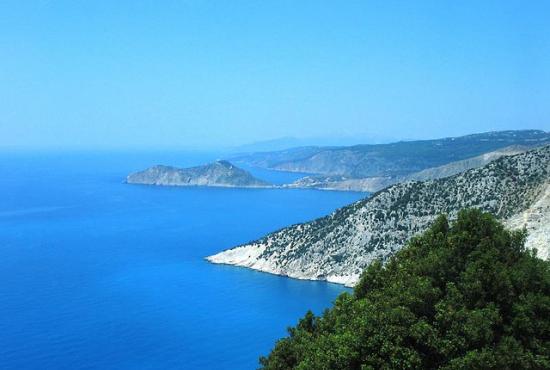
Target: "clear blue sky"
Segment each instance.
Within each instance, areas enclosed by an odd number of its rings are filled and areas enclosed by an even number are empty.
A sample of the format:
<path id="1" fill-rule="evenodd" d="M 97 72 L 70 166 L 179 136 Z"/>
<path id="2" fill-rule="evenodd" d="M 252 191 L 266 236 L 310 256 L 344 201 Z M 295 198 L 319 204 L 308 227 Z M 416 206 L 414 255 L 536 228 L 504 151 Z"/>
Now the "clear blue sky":
<path id="1" fill-rule="evenodd" d="M 550 129 L 550 1 L 307 1 L 297 0 L 257 1 L 5 1 L 0 1 L 0 147 L 205 147 L 233 145 L 284 136 L 313 137 L 368 135 L 402 138 L 429 138 L 493 130 L 531 128 Z"/>

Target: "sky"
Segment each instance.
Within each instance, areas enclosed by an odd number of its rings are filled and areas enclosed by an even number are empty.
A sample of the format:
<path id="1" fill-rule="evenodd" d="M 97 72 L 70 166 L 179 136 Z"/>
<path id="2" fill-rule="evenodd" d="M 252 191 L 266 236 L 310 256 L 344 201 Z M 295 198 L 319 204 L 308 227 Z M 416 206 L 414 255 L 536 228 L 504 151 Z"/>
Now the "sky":
<path id="1" fill-rule="evenodd" d="M 390 1 L 323 1 L 319 0 L 233 1 L 184 0 L 176 1 L 19 1 L 1 0 L 0 5 L 0 148 L 207 148 L 231 146 L 281 137 L 310 138 L 362 138 L 423 139 L 505 129 L 550 129 L 550 1 Z"/>

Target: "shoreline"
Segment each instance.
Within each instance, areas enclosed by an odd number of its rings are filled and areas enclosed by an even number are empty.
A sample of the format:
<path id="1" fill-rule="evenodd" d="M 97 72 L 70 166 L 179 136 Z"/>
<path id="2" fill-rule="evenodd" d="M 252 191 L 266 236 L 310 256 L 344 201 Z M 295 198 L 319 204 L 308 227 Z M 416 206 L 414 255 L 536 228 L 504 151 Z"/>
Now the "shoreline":
<path id="1" fill-rule="evenodd" d="M 303 275 L 292 275 L 272 269 L 264 268 L 258 268 L 239 263 L 233 262 L 219 258 L 214 258 L 217 256 L 233 249 L 228 249 L 230 250 L 223 251 L 217 254 L 202 258 L 209 263 L 215 265 L 222 265 L 234 267 L 243 268 L 254 271 L 288 278 L 305 281 L 315 281 L 336 284 L 348 288 L 352 288 L 359 282 L 360 275 L 354 277 L 344 276 L 340 276 L 320 278 Z M 240 247 L 236 247 L 235 249 Z"/>

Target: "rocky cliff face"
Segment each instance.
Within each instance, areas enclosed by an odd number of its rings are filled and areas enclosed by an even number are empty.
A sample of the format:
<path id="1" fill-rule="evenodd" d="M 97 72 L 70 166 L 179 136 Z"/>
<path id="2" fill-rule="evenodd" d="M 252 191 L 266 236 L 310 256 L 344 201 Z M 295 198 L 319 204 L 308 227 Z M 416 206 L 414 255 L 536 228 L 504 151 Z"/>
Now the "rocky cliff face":
<path id="1" fill-rule="evenodd" d="M 340 209 L 328 216 L 307 223 L 295 225 L 270 234 L 259 240 L 220 253 L 207 258 L 210 262 L 236 265 L 301 279 L 325 280 L 350 285 L 355 284 L 364 268 L 375 259 L 384 260 L 404 245 L 407 240 L 426 229 L 438 214 L 446 212 L 452 220 L 461 208 L 475 207 L 492 213 L 501 219 L 508 220 L 510 226 L 521 227 L 537 231 L 527 242 L 528 247 L 538 246 L 541 257 L 548 254 L 549 239 L 548 226 L 548 206 L 550 175 L 550 145 L 513 156 L 505 156 L 477 169 L 471 169 L 451 177 L 423 182 L 414 181 L 398 184 L 385 189 L 366 199 Z"/>
<path id="2" fill-rule="evenodd" d="M 235 166 L 227 161 L 216 161 L 216 162 L 202 166 L 181 169 L 174 167 L 158 165 L 147 169 L 143 171 L 131 174 L 127 178 L 127 183 L 132 184 L 163 185 L 166 186 L 207 186 L 230 187 L 270 187 L 270 184 L 254 177 L 248 172 Z"/>
<path id="3" fill-rule="evenodd" d="M 512 229 L 519 229 L 525 227 L 528 233 L 526 244 L 528 247 L 536 249 L 539 257 L 546 259 L 550 258 L 550 186 L 547 185 L 541 196 L 530 206 L 525 210 L 515 215 L 506 221 L 506 226 Z"/>

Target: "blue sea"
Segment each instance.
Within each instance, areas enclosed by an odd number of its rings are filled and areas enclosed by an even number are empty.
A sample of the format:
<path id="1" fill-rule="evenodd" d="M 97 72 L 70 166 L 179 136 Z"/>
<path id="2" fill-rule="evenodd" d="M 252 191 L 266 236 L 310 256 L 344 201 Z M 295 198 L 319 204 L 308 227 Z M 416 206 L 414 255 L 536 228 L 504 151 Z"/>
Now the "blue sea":
<path id="1" fill-rule="evenodd" d="M 365 194 L 308 190 L 288 190 L 154 187 L 123 184 L 127 173 L 160 163 L 181 166 L 201 164 L 217 158 L 220 154 L 180 152 L 2 152 L 0 159 L 0 369 L 256 369 L 259 355 L 268 353 L 277 339 L 309 309 L 319 314 L 346 288 L 323 282 L 300 281 L 235 267 L 209 264 L 202 258 L 219 251 L 257 238 L 287 225 L 312 219 L 361 198 Z M 280 183 L 298 178 L 298 174 L 253 170 L 258 177 Z"/>

